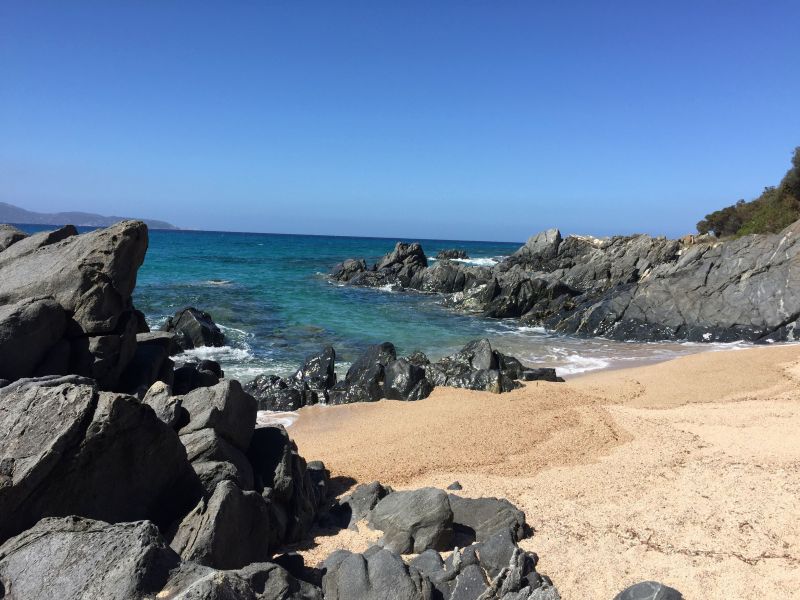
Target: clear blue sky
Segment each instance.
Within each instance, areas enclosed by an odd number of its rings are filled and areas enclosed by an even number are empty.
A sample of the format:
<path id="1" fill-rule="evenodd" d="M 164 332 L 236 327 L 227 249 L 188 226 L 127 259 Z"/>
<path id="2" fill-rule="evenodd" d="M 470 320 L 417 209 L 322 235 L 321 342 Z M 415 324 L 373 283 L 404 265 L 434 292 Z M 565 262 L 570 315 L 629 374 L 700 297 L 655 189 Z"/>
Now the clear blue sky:
<path id="1" fill-rule="evenodd" d="M 39 211 L 77 210 L 165 219 L 185 228 L 473 239 L 520 240 L 541 229 L 557 225 L 563 232 L 684 234 L 706 213 L 743 197 L 750 199 L 781 178 L 800 139 L 800 1 L 675 1 L 667 2 L 399 1 L 171 2 L 3 1 L 0 10 L 0 199 Z"/>

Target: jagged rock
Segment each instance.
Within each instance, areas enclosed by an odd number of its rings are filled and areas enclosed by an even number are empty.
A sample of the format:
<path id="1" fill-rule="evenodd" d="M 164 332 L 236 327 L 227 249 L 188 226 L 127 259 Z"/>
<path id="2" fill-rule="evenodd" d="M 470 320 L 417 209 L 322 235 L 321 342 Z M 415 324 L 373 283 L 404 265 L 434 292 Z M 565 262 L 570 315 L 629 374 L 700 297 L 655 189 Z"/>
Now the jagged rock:
<path id="1" fill-rule="evenodd" d="M 507 530 L 511 532 L 516 540 L 520 540 L 530 535 L 530 529 L 526 522 L 525 514 L 507 500 L 494 498 L 465 498 L 451 494 L 448 499 L 453 515 L 454 526 L 459 530 L 467 529 L 474 532 L 475 540 L 479 542 L 487 539 L 497 532 Z"/>
<path id="2" fill-rule="evenodd" d="M 144 396 L 142 401 L 153 409 L 157 417 L 163 422 L 173 429 L 177 430 L 188 421 L 189 417 L 187 412 L 182 408 L 182 399 L 180 396 L 172 395 L 172 390 L 169 385 L 161 381 L 157 381 L 148 389 Z"/>
<path id="3" fill-rule="evenodd" d="M 316 505 L 321 506 L 328 496 L 330 484 L 330 473 L 322 461 L 317 461 L 308 462 L 306 467 L 315 493 Z"/>
<path id="4" fill-rule="evenodd" d="M 137 319 L 137 335 L 136 336 L 137 344 L 156 345 L 163 347 L 169 355 L 177 354 L 180 350 L 176 341 L 176 334 L 172 332 L 162 331 L 138 331 L 142 327 L 139 319 L 140 311 L 136 310 L 134 312 Z"/>
<path id="5" fill-rule="evenodd" d="M 256 424 L 257 403 L 253 397 L 244 392 L 238 381 L 232 380 L 224 380 L 211 387 L 197 389 L 182 397 L 182 405 L 189 415 L 189 422 L 180 431 L 181 435 L 207 428 L 212 429 L 242 451 L 247 450 Z"/>
<path id="6" fill-rule="evenodd" d="M 0 280 L 0 306 L 7 306 L 40 298 L 48 298 L 62 307 L 65 318 L 62 339 L 53 341 L 45 356 L 39 356 L 40 362 L 17 377 L 28 377 L 38 374 L 71 372 L 92 377 L 105 389 L 114 388 L 120 375 L 134 355 L 136 326 L 131 299 L 137 271 L 143 260 L 147 245 L 147 230 L 142 222 L 126 221 L 106 229 L 78 235 L 73 227 L 33 235 L 16 242 L 0 253 L 0 266 L 4 275 Z M 26 335 L 22 328 L 12 339 L 26 345 Z"/>
<path id="7" fill-rule="evenodd" d="M 683 596 L 679 591 L 654 581 L 645 581 L 634 585 L 627 588 L 615 596 L 614 600 L 683 600 Z"/>
<path id="8" fill-rule="evenodd" d="M 355 402 L 366 402 L 375 401 L 383 397 L 383 383 L 386 365 L 396 360 L 396 351 L 393 345 L 388 342 L 370 346 L 366 352 L 353 362 L 346 375 L 345 380 L 336 384 L 329 392 L 329 403 L 334 404 L 343 404 Z"/>
<path id="9" fill-rule="evenodd" d="M 450 549 L 453 536 L 453 516 L 447 495 L 444 491 L 434 488 L 424 488 L 416 490 L 391 493 L 378 502 L 374 509 L 369 514 L 369 525 L 384 532 L 382 543 L 388 548 L 399 553 L 420 553 L 427 549 L 444 550 Z"/>
<path id="10" fill-rule="evenodd" d="M 180 559 L 162 540 L 156 527 L 148 522 L 121 523 L 115 525 L 74 516 L 42 519 L 32 528 L 9 540 L 0 547 L 0 596 L 20 600 L 40 598 L 100 598 L 114 600 L 154 597 L 163 587 L 171 570 L 179 565 Z"/>
<path id="11" fill-rule="evenodd" d="M 321 396 L 325 396 L 328 390 L 335 385 L 336 381 L 335 364 L 335 352 L 332 346 L 326 346 L 320 353 L 311 355 L 306 358 L 301 368 L 295 373 L 293 377 L 296 381 L 304 383 L 310 390 Z"/>
<path id="12" fill-rule="evenodd" d="M 27 237 L 27 234 L 12 225 L 4 224 L 0 224 L 0 252 L 2 252 L 15 243 Z"/>
<path id="13" fill-rule="evenodd" d="M 208 494 L 212 494 L 218 483 L 224 480 L 230 480 L 236 483 L 242 490 L 252 490 L 254 486 L 254 479 L 252 467 L 244 454 L 232 444 L 219 435 L 213 429 L 201 429 L 201 430 L 181 435 L 180 439 L 186 449 L 188 458 Z"/>
<path id="14" fill-rule="evenodd" d="M 349 259 L 341 263 L 337 264 L 331 271 L 330 277 L 336 281 L 347 282 L 351 280 L 354 276 L 367 270 L 366 262 L 362 259 L 357 260 Z"/>
<path id="15" fill-rule="evenodd" d="M 209 499 L 204 499 L 183 519 L 171 541 L 171 546 L 183 559 L 220 569 L 230 569 L 239 568 L 254 562 L 265 561 L 270 558 L 270 543 L 273 538 L 269 505 L 257 492 L 243 491 L 231 481 L 221 481 Z"/>
<path id="16" fill-rule="evenodd" d="M 425 377 L 425 368 L 410 363 L 407 359 L 400 358 L 389 363 L 385 368 L 383 390 L 385 398 L 403 400 L 419 400 L 429 396 L 433 388 L 431 384 Z"/>
<path id="17" fill-rule="evenodd" d="M 173 388 L 175 393 L 181 395 L 187 394 L 200 388 L 206 388 L 214 386 L 219 383 L 221 378 L 219 365 L 213 361 L 203 361 L 199 362 L 191 362 L 185 363 L 173 371 Z"/>
<path id="18" fill-rule="evenodd" d="M 318 489 L 308 472 L 305 460 L 300 456 L 295 445 L 281 425 L 255 429 L 249 449 L 246 454 L 253 468 L 255 489 L 271 502 L 275 526 L 275 538 L 281 543 L 291 543 L 300 540 L 310 529 L 321 502 Z"/>
<path id="19" fill-rule="evenodd" d="M 393 491 L 391 487 L 385 486 L 375 481 L 367 484 L 360 484 L 350 493 L 340 498 L 331 510 L 332 515 L 339 526 L 351 529 L 356 529 L 356 523 L 366 519 L 371 511 L 377 504 L 381 500 Z"/>
<path id="20" fill-rule="evenodd" d="M 354 554 L 344 550 L 337 550 L 322 563 L 325 573 L 322 583 L 325 600 L 385 600 L 390 598 L 394 600 L 432 600 L 434 596 L 430 581 L 415 568 L 406 565 L 398 555 L 385 549 L 373 548 L 362 554 Z"/>
<path id="21" fill-rule="evenodd" d="M 49 352 L 62 338 L 66 328 L 66 315 L 61 305 L 51 299 L 31 298 L 0 307 L 0 377 L 13 380 L 32 375 L 46 358 Z"/>
<path id="22" fill-rule="evenodd" d="M 40 381 L 22 380 L 0 389 L 0 489 L 0 541 L 23 530 L 43 517 L 73 514 L 113 522 L 149 519 L 164 527 L 198 500 L 199 486 L 176 433 L 158 419 L 150 408 L 131 397 L 98 392 L 93 382 L 73 376 Z"/>
<path id="23" fill-rule="evenodd" d="M 169 318 L 161 328 L 161 331 L 172 332 L 176 335 L 175 342 L 182 351 L 198 347 L 207 346 L 219 347 L 224 345 L 224 336 L 209 314 L 192 307 L 188 307 L 179 311 L 173 316 Z"/>
<path id="24" fill-rule="evenodd" d="M 466 251 L 462 249 L 443 249 L 438 252 L 436 256 L 437 260 L 467 259 L 468 255 Z"/>
<path id="25" fill-rule="evenodd" d="M 257 399 L 259 410 L 282 411 L 294 411 L 306 405 L 317 404 L 317 394 L 311 391 L 306 383 L 293 378 L 287 380 L 276 375 L 261 374 L 244 386 L 245 391 Z"/>

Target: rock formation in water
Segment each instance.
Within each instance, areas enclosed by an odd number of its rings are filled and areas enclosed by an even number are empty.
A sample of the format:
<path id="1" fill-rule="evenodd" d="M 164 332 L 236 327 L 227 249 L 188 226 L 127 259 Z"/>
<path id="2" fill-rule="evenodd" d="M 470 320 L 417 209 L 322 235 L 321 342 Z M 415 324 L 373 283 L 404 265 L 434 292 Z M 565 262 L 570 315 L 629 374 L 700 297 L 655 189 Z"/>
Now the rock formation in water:
<path id="1" fill-rule="evenodd" d="M 599 239 L 579 236 L 563 237 L 555 228 L 533 236 L 519 250 L 492 268 L 468 266 L 451 261 L 438 261 L 429 268 L 420 261 L 405 263 L 409 246 L 401 245 L 369 269 L 363 261 L 350 260 L 335 267 L 330 276 L 334 281 L 360 286 L 391 285 L 398 288 L 443 294 L 445 304 L 459 310 L 494 318 L 517 318 L 526 324 L 543 326 L 555 332 L 629 340 L 752 341 L 756 342 L 794 340 L 800 333 L 798 322 L 800 311 L 800 221 L 777 234 L 754 235 L 723 241 L 705 235 L 700 239 L 680 241 L 640 235 Z M 414 249 L 415 255 L 424 256 L 422 249 Z"/>

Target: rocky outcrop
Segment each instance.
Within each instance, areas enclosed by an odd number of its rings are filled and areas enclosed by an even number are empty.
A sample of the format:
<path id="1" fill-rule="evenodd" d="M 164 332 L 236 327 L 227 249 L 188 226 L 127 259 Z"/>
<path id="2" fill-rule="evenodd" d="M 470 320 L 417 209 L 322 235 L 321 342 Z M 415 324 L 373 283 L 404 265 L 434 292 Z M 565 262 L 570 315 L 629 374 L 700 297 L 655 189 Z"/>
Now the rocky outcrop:
<path id="1" fill-rule="evenodd" d="M 453 515 L 447 495 L 444 491 L 434 488 L 424 488 L 412 491 L 402 491 L 391 493 L 378 502 L 369 515 L 369 525 L 384 532 L 382 544 L 397 553 L 420 553 L 428 549 L 439 550 L 448 550 L 452 548 L 453 532 Z"/>
<path id="2" fill-rule="evenodd" d="M 582 236 L 563 237 L 555 228 L 535 235 L 514 254 L 493 267 L 470 267 L 450 261 L 439 261 L 429 269 L 419 265 L 411 278 L 392 280 L 397 287 L 445 295 L 442 302 L 458 310 L 494 318 L 518 318 L 527 324 L 543 326 L 557 332 L 624 340 L 757 341 L 795 340 L 800 314 L 800 256 L 800 224 L 796 223 L 779 234 L 754 235 L 725 241 L 710 239 L 687 242 L 643 235 L 621 236 L 600 239 Z M 337 280 L 353 285 L 385 285 L 383 280 L 367 274 L 347 275 L 340 273 Z"/>
<path id="3" fill-rule="evenodd" d="M 4 224 L 0 224 L 0 253 L 13 244 L 27 237 L 27 234 L 12 225 Z"/>
<path id="4" fill-rule="evenodd" d="M 343 379 L 337 382 L 334 367 L 335 354 L 332 348 L 327 348 L 320 354 L 308 358 L 305 365 L 291 378 L 283 378 L 273 375 L 260 375 L 244 388 L 258 400 L 260 410 L 296 410 L 303 406 L 324 402 L 332 404 L 345 404 L 357 402 L 373 402 L 383 398 L 410 401 L 426 398 L 437 385 L 500 393 L 521 387 L 517 380 L 562 382 L 553 369 L 527 367 L 515 358 L 494 350 L 487 339 L 470 341 L 462 350 L 433 363 L 421 352 L 398 358 L 395 347 L 388 342 L 371 346 L 353 362 Z M 307 373 L 319 373 L 311 377 Z"/>
<path id="5" fill-rule="evenodd" d="M 428 267 L 428 262 L 420 244 L 398 242 L 393 250 L 375 263 L 371 268 L 367 268 L 364 260 L 349 260 L 335 266 L 330 275 L 333 280 L 351 285 L 371 287 L 394 286 L 405 288 L 418 288 L 420 275 Z"/>
<path id="6" fill-rule="evenodd" d="M 199 495 L 199 486 L 186 458 L 186 452 L 175 431 L 159 420 L 150 408 L 131 397 L 98 391 L 92 381 L 71 376 L 40 381 L 20 381 L 0 389 L 0 465 L 0 541 L 23 530 L 45 517 L 73 514 L 113 522 L 147 519 L 165 527 L 193 504 Z"/>
<path id="7" fill-rule="evenodd" d="M 192 307 L 188 307 L 179 311 L 173 316 L 168 318 L 160 330 L 175 334 L 175 343 L 180 350 L 185 350 L 205 346 L 219 347 L 224 345 L 224 335 L 208 313 L 202 311 Z"/>
<path id="8" fill-rule="evenodd" d="M 462 249 L 443 249 L 438 252 L 436 256 L 436 260 L 442 260 L 465 259 L 469 258 L 467 252 Z"/>
<path id="9" fill-rule="evenodd" d="M 138 268 L 142 263 L 147 246 L 147 228 L 142 222 L 126 221 L 109 228 L 80 235 L 70 226 L 17 239 L 0 252 L 0 364 L 8 369 L 9 379 L 42 375 L 75 373 L 96 379 L 103 389 L 116 388 L 120 376 L 136 353 L 136 321 L 131 299 Z M 5 232 L 8 239 L 20 238 L 17 234 Z"/>

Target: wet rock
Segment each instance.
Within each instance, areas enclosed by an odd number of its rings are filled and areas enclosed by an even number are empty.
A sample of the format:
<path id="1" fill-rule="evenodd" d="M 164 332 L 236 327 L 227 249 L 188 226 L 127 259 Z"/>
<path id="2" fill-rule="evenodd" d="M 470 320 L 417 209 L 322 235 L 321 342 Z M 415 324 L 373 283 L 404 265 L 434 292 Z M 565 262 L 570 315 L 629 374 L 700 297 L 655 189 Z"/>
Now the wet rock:
<path id="1" fill-rule="evenodd" d="M 335 352 L 332 346 L 325 346 L 321 352 L 306 357 L 303 366 L 293 375 L 294 381 L 305 383 L 306 387 L 320 396 L 326 396 L 327 391 L 334 386 L 336 382 L 335 363 Z"/>
<path id="2" fill-rule="evenodd" d="M 275 375 L 261 374 L 244 386 L 245 391 L 257 399 L 259 410 L 279 411 L 280 412 L 297 410 L 303 406 L 317 404 L 317 394 L 311 390 L 305 382 L 293 378 L 285 379 Z"/>
<path id="3" fill-rule="evenodd" d="M 430 395 L 433 387 L 425 377 L 425 368 L 410 363 L 407 359 L 400 358 L 389 363 L 385 368 L 383 389 L 385 398 L 401 400 L 417 400 L 425 398 Z"/>
<path id="4" fill-rule="evenodd" d="M 0 547 L 0 591 L 5 597 L 22 599 L 47 598 L 92 598 L 121 599 L 153 597 L 162 589 L 171 570 L 179 564 L 179 558 L 164 542 L 153 524 L 143 521 L 113 525 L 103 522 L 72 516 L 61 518 L 49 518 L 41 520 L 32 528 L 9 540 Z"/>
<path id="5" fill-rule="evenodd" d="M 329 392 L 329 403 L 334 404 L 343 404 L 355 402 L 369 402 L 378 400 L 384 396 L 383 385 L 386 365 L 396 360 L 396 350 L 392 344 L 387 341 L 381 344 L 370 346 L 366 352 L 353 362 L 346 375 L 345 380 L 336 384 Z"/>
<path id="6" fill-rule="evenodd" d="M 683 596 L 679 591 L 654 581 L 645 581 L 629 587 L 615 596 L 614 600 L 683 600 Z"/>
<path id="7" fill-rule="evenodd" d="M 430 581 L 416 569 L 405 564 L 398 555 L 385 549 L 372 549 L 360 555 L 341 550 L 335 552 L 322 563 L 325 573 L 322 584 L 325 600 L 385 600 L 389 598 L 400 600 L 432 600 L 434 596 Z"/>
<path id="8" fill-rule="evenodd" d="M 398 553 L 420 553 L 427 549 L 442 550 L 450 549 L 453 536 L 453 516 L 446 492 L 433 488 L 423 488 L 412 491 L 404 491 L 391 493 L 379 501 L 369 516 L 369 523 L 373 528 L 380 529 L 384 534 L 382 542 L 384 546 Z"/>
<path id="9" fill-rule="evenodd" d="M 182 397 L 182 405 L 189 415 L 189 422 L 180 431 L 181 435 L 208 428 L 213 430 L 243 452 L 249 447 L 256 421 L 257 403 L 253 397 L 244 392 L 237 380 L 224 380 L 211 387 L 197 389 Z"/>
<path id="10" fill-rule="evenodd" d="M 349 259 L 341 263 L 337 264 L 331 271 L 330 276 L 333 280 L 341 282 L 347 282 L 357 275 L 367 270 L 366 262 L 362 259 L 357 260 Z"/>
<path id="11" fill-rule="evenodd" d="M 558 376 L 555 369 L 551 368 L 525 368 L 520 374 L 519 378 L 525 381 L 537 381 L 560 382 L 564 382 L 564 379 Z"/>
<path id="12" fill-rule="evenodd" d="M 175 343 L 182 350 L 205 346 L 212 346 L 219 347 L 224 345 L 224 336 L 209 314 L 193 307 L 187 307 L 177 312 L 174 316 L 170 317 L 162 327 L 162 331 L 176 333 Z"/>

